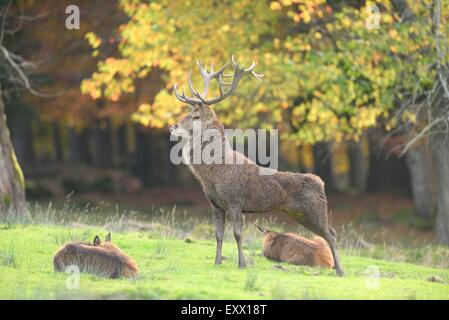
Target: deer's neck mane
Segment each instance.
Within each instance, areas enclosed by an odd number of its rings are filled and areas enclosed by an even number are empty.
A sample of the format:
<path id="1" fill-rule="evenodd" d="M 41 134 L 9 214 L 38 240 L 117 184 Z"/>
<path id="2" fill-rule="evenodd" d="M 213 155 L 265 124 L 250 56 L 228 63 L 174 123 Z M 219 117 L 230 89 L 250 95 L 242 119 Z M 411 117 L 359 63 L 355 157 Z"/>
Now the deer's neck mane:
<path id="1" fill-rule="evenodd" d="M 201 134 L 191 140 L 191 147 L 183 150 L 183 156 L 190 169 L 196 177 L 203 184 L 208 181 L 213 179 L 214 176 L 224 169 L 226 165 L 232 162 L 235 157 L 235 153 L 232 148 L 226 136 L 223 124 L 217 120 Z M 218 160 L 218 163 L 205 163 L 204 155 L 208 155 L 212 149 L 214 153 L 218 151 L 218 155 L 213 159 Z M 200 163 L 195 162 L 192 148 L 197 148 L 200 152 L 202 157 Z"/>

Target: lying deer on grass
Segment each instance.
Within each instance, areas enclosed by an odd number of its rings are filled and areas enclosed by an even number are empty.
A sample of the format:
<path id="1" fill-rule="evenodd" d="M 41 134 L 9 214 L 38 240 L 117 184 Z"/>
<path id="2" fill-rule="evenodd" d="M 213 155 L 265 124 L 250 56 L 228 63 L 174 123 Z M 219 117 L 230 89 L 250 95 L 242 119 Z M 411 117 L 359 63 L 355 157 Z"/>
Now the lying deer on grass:
<path id="1" fill-rule="evenodd" d="M 101 242 L 99 237 L 96 235 L 92 243 L 75 242 L 64 245 L 54 256 L 54 267 L 55 271 L 64 272 L 68 266 L 75 265 L 79 267 L 80 271 L 97 275 L 113 279 L 123 277 L 131 278 L 137 275 L 138 269 L 134 260 L 129 257 L 116 246 L 111 243 L 111 234 L 107 234 L 104 244 Z"/>
<path id="2" fill-rule="evenodd" d="M 189 97 L 185 95 L 184 91 L 180 94 L 174 86 L 174 91 L 177 99 L 187 104 L 192 109 L 181 121 L 170 128 L 171 134 L 189 139 L 191 147 L 183 149 L 183 156 L 192 172 L 202 185 L 206 197 L 211 205 L 215 219 L 217 242 L 215 264 L 222 264 L 222 247 L 225 224 L 225 212 L 229 215 L 233 223 L 233 231 L 238 249 L 238 266 L 242 269 L 245 265 L 242 244 L 242 213 L 280 211 L 285 213 L 310 230 L 326 239 L 331 249 L 335 263 L 337 275 L 342 276 L 344 273 L 337 250 L 335 230 L 329 226 L 328 217 L 327 200 L 322 180 L 317 175 L 275 171 L 270 175 L 260 175 L 261 170 L 265 170 L 239 152 L 232 150 L 224 132 L 224 127 L 210 107 L 232 95 L 235 91 L 240 80 L 247 76 L 253 76 L 260 81 L 262 76 L 254 72 L 255 62 L 248 68 L 243 68 L 232 58 L 232 63 L 234 72 L 233 76 L 224 74 L 228 63 L 217 71 L 208 71 L 198 62 L 199 69 L 203 80 L 204 90 L 202 95 L 193 87 L 190 74 L 188 84 L 193 96 Z M 222 159 L 221 163 L 194 163 L 191 151 L 195 148 L 215 150 L 214 145 L 218 148 L 223 148 L 221 155 Z M 220 94 L 217 98 L 206 99 L 210 83 L 213 79 L 217 80 Z M 211 130 L 221 133 L 204 139 L 200 136 Z M 200 124 L 201 135 L 193 135 L 194 124 Z M 230 82 L 223 81 L 224 78 L 233 78 Z"/>
<path id="3" fill-rule="evenodd" d="M 264 233 L 263 248 L 263 255 L 269 259 L 281 262 L 287 262 L 298 265 L 315 266 L 319 266 L 327 268 L 334 268 L 334 260 L 328 243 L 321 237 L 316 236 L 312 239 L 308 239 L 292 233 L 280 233 L 262 228 L 256 225 L 257 228 Z"/>

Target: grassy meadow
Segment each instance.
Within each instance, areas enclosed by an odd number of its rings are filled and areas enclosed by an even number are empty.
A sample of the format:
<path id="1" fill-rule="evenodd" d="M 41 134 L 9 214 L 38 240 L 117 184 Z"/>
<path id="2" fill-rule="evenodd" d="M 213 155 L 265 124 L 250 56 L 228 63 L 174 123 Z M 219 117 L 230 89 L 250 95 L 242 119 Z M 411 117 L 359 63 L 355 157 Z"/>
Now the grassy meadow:
<path id="1" fill-rule="evenodd" d="M 262 236 L 250 225 L 245 232 L 245 253 L 253 263 L 243 270 L 237 268 L 236 246 L 228 230 L 223 252 L 226 258 L 221 266 L 214 266 L 215 244 L 213 237 L 213 227 L 206 221 L 187 220 L 181 223 L 176 222 L 171 213 L 142 225 L 121 215 L 102 224 L 86 224 L 88 218 L 66 221 L 43 209 L 39 214 L 31 214 L 26 217 L 3 217 L 0 221 L 0 299 L 221 299 L 449 299 L 449 249 L 431 246 L 419 250 L 378 246 L 368 249 L 357 248 L 355 243 L 342 236 L 341 247 L 342 259 L 347 276 L 343 278 L 336 277 L 334 270 L 297 266 L 270 261 L 261 256 Z M 81 274 L 79 289 L 68 289 L 66 285 L 69 275 L 64 273 L 54 273 L 52 261 L 53 255 L 62 244 L 74 240 L 91 241 L 97 233 L 102 239 L 111 230 L 114 242 L 135 259 L 140 269 L 139 276 L 135 279 L 110 280 L 87 274 Z"/>

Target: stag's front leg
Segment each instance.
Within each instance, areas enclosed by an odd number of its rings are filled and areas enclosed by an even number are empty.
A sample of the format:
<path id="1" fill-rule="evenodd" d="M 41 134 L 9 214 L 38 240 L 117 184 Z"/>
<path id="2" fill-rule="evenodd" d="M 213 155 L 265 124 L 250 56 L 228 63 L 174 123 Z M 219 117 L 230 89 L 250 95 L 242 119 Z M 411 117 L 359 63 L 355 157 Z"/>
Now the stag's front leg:
<path id="1" fill-rule="evenodd" d="M 245 262 L 243 252 L 242 243 L 243 221 L 242 213 L 240 209 L 231 209 L 233 210 L 229 210 L 229 212 L 231 216 L 233 224 L 233 231 L 235 239 L 237 243 L 238 251 L 238 267 L 240 268 L 244 268 L 245 266 Z"/>
<path id="2" fill-rule="evenodd" d="M 216 234 L 216 243 L 217 241 L 216 251 L 215 264 L 218 265 L 222 263 L 222 247 L 224 235 L 225 227 L 225 212 L 223 209 L 216 207 L 212 207 L 213 214 L 215 222 Z"/>

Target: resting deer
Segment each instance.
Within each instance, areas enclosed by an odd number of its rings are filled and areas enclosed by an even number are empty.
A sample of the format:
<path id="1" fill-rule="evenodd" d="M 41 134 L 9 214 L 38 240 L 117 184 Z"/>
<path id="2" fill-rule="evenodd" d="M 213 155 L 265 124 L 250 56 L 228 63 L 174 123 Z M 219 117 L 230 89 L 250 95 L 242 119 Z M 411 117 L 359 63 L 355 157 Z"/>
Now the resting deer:
<path id="1" fill-rule="evenodd" d="M 105 237 L 105 242 L 101 242 L 99 237 L 95 236 L 93 243 L 74 242 L 66 244 L 55 254 L 53 262 L 55 271 L 64 272 L 67 267 L 73 265 L 78 266 L 81 272 L 96 274 L 104 277 L 113 279 L 121 277 L 133 277 L 137 275 L 138 269 L 134 260 L 129 257 L 111 242 L 111 235 L 110 233 Z"/>
<path id="2" fill-rule="evenodd" d="M 178 93 L 175 84 L 174 91 L 177 99 L 187 104 L 192 109 L 184 118 L 170 128 L 171 135 L 184 137 L 191 141 L 190 148 L 183 149 L 183 156 L 192 172 L 202 185 L 206 197 L 211 205 L 215 221 L 217 242 L 215 264 L 222 264 L 222 248 L 225 224 L 225 212 L 229 215 L 233 224 L 233 231 L 238 250 L 238 267 L 243 268 L 245 264 L 242 246 L 242 230 L 243 226 L 242 213 L 282 211 L 316 234 L 326 239 L 331 249 L 335 263 L 337 275 L 342 276 L 344 273 L 337 250 L 335 230 L 328 223 L 327 200 L 322 180 L 317 175 L 275 171 L 270 175 L 260 175 L 261 170 L 268 169 L 261 167 L 240 153 L 232 150 L 224 132 L 224 126 L 217 118 L 211 106 L 225 99 L 234 93 L 241 79 L 247 76 L 252 76 L 259 80 L 264 76 L 254 72 L 255 62 L 248 68 L 242 68 L 232 57 L 233 75 L 223 74 L 229 62 L 217 71 L 213 72 L 213 66 L 210 72 L 198 62 L 200 72 L 205 89 L 201 95 L 193 86 L 190 73 L 188 83 L 192 96 L 186 96 L 184 92 Z M 214 145 L 218 148 L 222 148 L 222 163 L 195 163 L 192 159 L 191 150 L 196 148 L 212 150 Z M 214 79 L 218 82 L 219 96 L 207 99 L 210 82 Z M 220 134 L 203 139 L 202 135 L 212 130 Z M 194 128 L 197 123 L 201 125 L 200 136 L 193 134 Z M 224 78 L 233 79 L 229 82 L 222 81 Z"/>
<path id="3" fill-rule="evenodd" d="M 262 228 L 256 225 L 257 228 L 264 233 L 263 246 L 263 256 L 269 259 L 281 262 L 287 262 L 298 265 L 319 266 L 326 268 L 334 268 L 334 260 L 328 243 L 321 237 L 317 236 L 312 239 L 308 239 L 292 233 L 280 233 Z"/>

